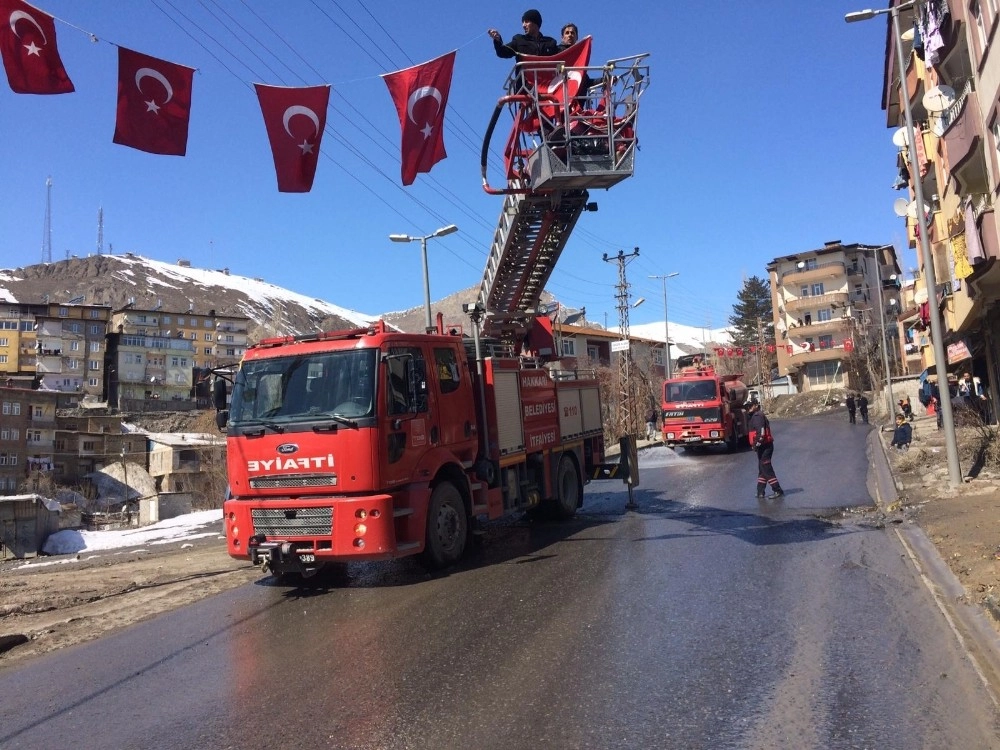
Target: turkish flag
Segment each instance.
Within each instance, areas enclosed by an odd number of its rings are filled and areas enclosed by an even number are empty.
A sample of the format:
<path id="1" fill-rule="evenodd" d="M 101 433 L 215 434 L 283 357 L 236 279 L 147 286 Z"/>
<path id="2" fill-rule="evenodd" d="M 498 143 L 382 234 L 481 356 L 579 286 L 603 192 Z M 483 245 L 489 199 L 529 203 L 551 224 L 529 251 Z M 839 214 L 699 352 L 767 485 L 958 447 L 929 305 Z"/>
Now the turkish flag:
<path id="1" fill-rule="evenodd" d="M 554 100 L 559 106 L 572 101 L 578 95 L 581 84 L 585 76 L 585 70 L 571 70 L 577 68 L 586 68 L 589 64 L 591 52 L 591 37 L 587 36 L 570 47 L 553 56 L 541 56 L 519 55 L 517 68 L 521 73 L 527 87 L 537 87 L 540 92 L 548 95 L 546 101 Z M 558 116 L 558 105 L 544 104 L 540 108 L 546 116 L 552 118 Z"/>
<path id="2" fill-rule="evenodd" d="M 279 192 L 310 192 L 317 166 L 322 136 L 324 132 L 330 89 L 329 85 L 306 87 L 283 87 L 255 84 L 272 152 Z"/>
<path id="3" fill-rule="evenodd" d="M 189 122 L 194 69 L 119 47 L 119 68 L 116 124 L 113 142 L 151 153 L 185 156 Z"/>
<path id="4" fill-rule="evenodd" d="M 21 0 L 0 0 L 0 53 L 11 89 L 17 94 L 59 94 L 73 92 L 75 89 L 64 68 L 57 49 L 55 28 L 53 17 Z"/>
<path id="5" fill-rule="evenodd" d="M 452 51 L 429 62 L 382 76 L 394 101 L 399 116 L 401 128 L 401 174 L 403 186 L 412 184 L 418 173 L 429 173 L 433 165 L 447 156 L 443 140 L 444 116 L 448 100 L 456 51 Z"/>

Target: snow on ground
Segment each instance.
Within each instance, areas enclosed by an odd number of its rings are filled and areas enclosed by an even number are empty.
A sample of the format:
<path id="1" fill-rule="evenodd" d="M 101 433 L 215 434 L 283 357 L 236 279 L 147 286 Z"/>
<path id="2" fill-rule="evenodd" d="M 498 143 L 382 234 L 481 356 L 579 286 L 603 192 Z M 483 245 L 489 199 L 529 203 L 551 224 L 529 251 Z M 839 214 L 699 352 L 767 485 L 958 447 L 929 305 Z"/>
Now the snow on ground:
<path id="1" fill-rule="evenodd" d="M 76 554 L 93 552 L 132 548 L 145 545 L 159 545 L 195 539 L 220 536 L 219 531 L 206 528 L 222 519 L 222 509 L 217 509 L 186 514 L 144 527 L 102 531 L 65 530 L 49 535 L 42 551 L 49 555 L 59 555 Z M 40 558 L 18 567 L 23 568 L 34 568 L 46 565 L 71 563 L 77 561 L 73 558 L 51 561 Z"/>

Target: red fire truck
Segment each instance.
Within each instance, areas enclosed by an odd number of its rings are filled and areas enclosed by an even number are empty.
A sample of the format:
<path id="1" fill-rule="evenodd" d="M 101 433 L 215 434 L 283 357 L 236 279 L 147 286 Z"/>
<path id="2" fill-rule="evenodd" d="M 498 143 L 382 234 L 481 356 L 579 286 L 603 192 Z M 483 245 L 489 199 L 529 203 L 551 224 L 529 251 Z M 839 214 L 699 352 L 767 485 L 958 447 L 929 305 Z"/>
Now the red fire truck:
<path id="1" fill-rule="evenodd" d="M 604 459 L 599 383 L 588 374 L 552 371 L 524 358 L 475 357 L 459 335 L 398 333 L 381 322 L 367 328 L 265 340 L 249 348 L 235 378 L 230 411 L 219 420 L 227 424 L 230 497 L 223 505 L 228 552 L 276 572 L 310 575 L 327 562 L 382 559 L 421 553 L 434 567 L 452 564 L 464 553 L 474 517 L 496 518 L 512 511 L 539 508 L 561 517 L 571 517 L 582 502 L 583 484 Z"/>
<path id="2" fill-rule="evenodd" d="M 672 449 L 681 446 L 691 450 L 712 445 L 724 445 L 731 451 L 746 443 L 748 432 L 745 405 L 748 394 L 747 386 L 741 382 L 738 375 L 719 375 L 710 364 L 705 363 L 703 355 L 688 355 L 678 359 L 676 376 L 664 382 L 662 408 L 662 430 L 665 444 Z"/>

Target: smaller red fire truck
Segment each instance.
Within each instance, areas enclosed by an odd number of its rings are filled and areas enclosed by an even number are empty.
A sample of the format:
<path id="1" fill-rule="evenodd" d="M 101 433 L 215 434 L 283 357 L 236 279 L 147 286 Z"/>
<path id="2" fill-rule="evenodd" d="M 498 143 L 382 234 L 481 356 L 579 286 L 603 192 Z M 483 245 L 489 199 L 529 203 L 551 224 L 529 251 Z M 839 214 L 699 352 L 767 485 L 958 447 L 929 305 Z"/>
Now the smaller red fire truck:
<path id="1" fill-rule="evenodd" d="M 719 375 L 711 365 L 706 363 L 702 354 L 679 357 L 675 377 L 664 381 L 662 408 L 662 428 L 664 443 L 671 448 L 682 447 L 694 449 L 712 445 L 725 445 L 731 452 L 746 443 L 748 432 L 745 405 L 748 393 L 747 387 L 740 379 L 740 375 Z"/>

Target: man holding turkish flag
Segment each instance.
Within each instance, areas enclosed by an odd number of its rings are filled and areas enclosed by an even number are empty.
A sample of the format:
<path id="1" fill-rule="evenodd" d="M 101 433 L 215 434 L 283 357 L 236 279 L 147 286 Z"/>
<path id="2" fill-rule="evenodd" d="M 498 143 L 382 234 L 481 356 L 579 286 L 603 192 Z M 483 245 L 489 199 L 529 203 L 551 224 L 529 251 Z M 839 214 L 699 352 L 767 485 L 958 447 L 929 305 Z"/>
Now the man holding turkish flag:
<path id="1" fill-rule="evenodd" d="M 151 153 L 166 155 L 185 155 L 192 94 L 193 68 L 166 61 L 119 47 L 119 69 L 116 125 L 113 142 Z"/>
<path id="2" fill-rule="evenodd" d="M 279 192 L 309 192 L 312 186 L 318 161 L 322 136 L 324 132 L 330 89 L 329 85 L 306 87 L 283 87 L 255 84 L 275 165 Z"/>
<path id="3" fill-rule="evenodd" d="M 17 94 L 58 94 L 74 92 L 75 88 L 64 69 L 56 44 L 56 35 L 53 17 L 21 0 L 0 0 L 0 52 L 11 89 Z"/>
<path id="4" fill-rule="evenodd" d="M 403 186 L 413 184 L 418 173 L 429 173 L 433 165 L 447 157 L 443 140 L 444 115 L 448 99 L 456 50 L 426 63 L 382 76 L 385 81 L 397 109 L 401 126 L 401 174 Z"/>

